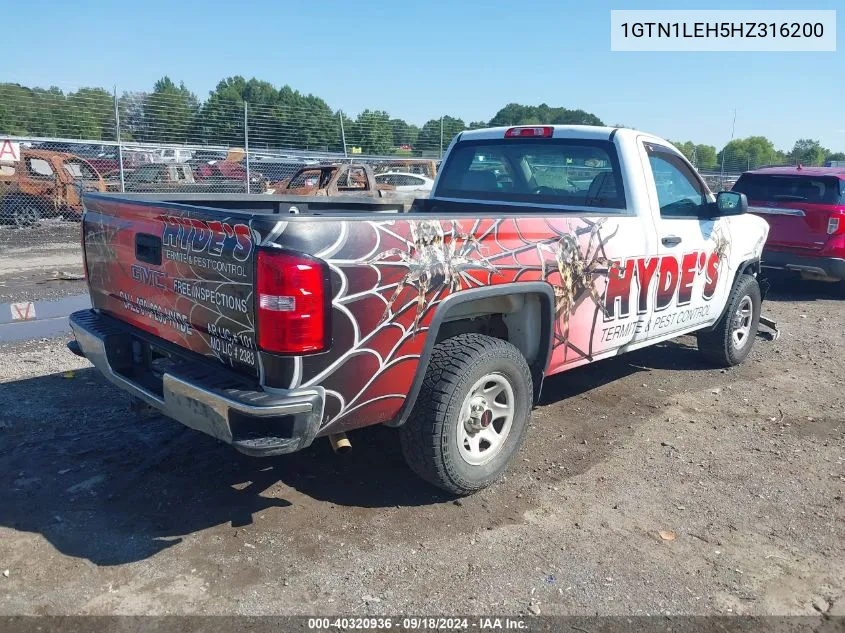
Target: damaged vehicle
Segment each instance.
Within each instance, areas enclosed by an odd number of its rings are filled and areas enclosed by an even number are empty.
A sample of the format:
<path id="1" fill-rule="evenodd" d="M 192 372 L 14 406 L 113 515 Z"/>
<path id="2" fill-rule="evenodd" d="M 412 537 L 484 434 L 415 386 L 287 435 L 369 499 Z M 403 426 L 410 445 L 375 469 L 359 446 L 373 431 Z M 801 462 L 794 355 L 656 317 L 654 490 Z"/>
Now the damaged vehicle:
<path id="1" fill-rule="evenodd" d="M 583 126 L 522 126 L 467 131 L 457 135 L 446 154 L 431 197 L 417 200 L 410 209 L 362 196 L 163 196 L 86 194 L 83 227 L 84 258 L 93 309 L 73 313 L 71 350 L 89 359 L 110 381 L 142 403 L 255 457 L 291 453 L 327 436 L 335 448 L 348 441 L 347 432 L 376 423 L 397 428 L 408 466 L 424 479 L 458 496 L 478 491 L 500 478 L 523 444 L 546 377 L 692 333 L 705 360 L 722 367 L 741 364 L 752 350 L 761 316 L 760 258 L 769 229 L 764 219 L 747 213 L 747 197 L 739 192 L 712 193 L 685 157 L 665 140 L 630 129 Z M 319 178 L 337 171 L 317 169 L 301 176 Z"/>
<path id="2" fill-rule="evenodd" d="M 200 180 L 196 179 L 191 165 L 184 163 L 156 163 L 145 165 L 124 175 L 125 192 L 135 192 L 222 193 L 247 193 L 245 176 L 241 179 L 219 172 L 215 175 L 209 171 L 207 177 Z M 259 173 L 250 176 L 250 193 L 263 193 L 267 187 L 265 179 Z M 120 182 L 112 180 L 109 188 L 120 187 Z"/>
<path id="3" fill-rule="evenodd" d="M 384 197 L 384 192 L 395 191 L 393 186 L 379 183 L 376 179 L 373 169 L 367 164 L 334 164 L 332 165 L 315 165 L 301 168 L 288 179 L 271 185 L 276 193 L 287 195 L 316 196 L 330 196 L 349 195 L 379 197 Z"/>
<path id="4" fill-rule="evenodd" d="M 105 182 L 96 170 L 87 161 L 72 154 L 54 151 L 22 149 L 18 161 L 0 163 L 0 220 L 22 228 L 36 225 L 42 218 L 60 216 L 70 219 L 80 219 L 82 212 L 82 191 L 106 191 Z"/>

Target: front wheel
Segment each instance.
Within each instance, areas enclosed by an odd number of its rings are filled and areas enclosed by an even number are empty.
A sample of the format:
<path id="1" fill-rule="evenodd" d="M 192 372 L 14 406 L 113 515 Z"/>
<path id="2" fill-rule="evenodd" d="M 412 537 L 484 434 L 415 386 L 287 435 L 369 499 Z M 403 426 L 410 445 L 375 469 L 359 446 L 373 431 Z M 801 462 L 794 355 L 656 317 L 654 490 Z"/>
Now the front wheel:
<path id="1" fill-rule="evenodd" d="M 530 415 L 533 390 L 531 373 L 525 359 L 518 349 L 506 341 L 478 334 L 464 334 L 443 341 L 434 347 L 421 389 L 410 417 L 400 429 L 402 451 L 409 466 L 420 477 L 451 493 L 465 495 L 489 486 L 499 478 L 523 443 Z"/>
<path id="2" fill-rule="evenodd" d="M 718 366 L 725 367 L 734 366 L 742 363 L 750 352 L 757 334 L 762 300 L 759 286 L 756 278 L 750 275 L 741 275 L 730 294 L 725 312 L 713 331 L 697 333 L 698 349 L 708 361 Z"/>

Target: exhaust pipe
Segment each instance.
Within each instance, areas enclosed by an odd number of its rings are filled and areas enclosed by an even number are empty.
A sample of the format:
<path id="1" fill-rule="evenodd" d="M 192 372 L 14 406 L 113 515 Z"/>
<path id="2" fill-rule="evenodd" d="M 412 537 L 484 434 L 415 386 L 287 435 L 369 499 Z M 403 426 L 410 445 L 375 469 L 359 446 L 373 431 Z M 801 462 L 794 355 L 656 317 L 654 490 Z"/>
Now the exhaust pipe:
<path id="1" fill-rule="evenodd" d="M 351 450 L 351 444 L 345 433 L 341 432 L 336 434 L 329 435 L 329 439 L 333 451 L 338 454 L 344 454 Z"/>

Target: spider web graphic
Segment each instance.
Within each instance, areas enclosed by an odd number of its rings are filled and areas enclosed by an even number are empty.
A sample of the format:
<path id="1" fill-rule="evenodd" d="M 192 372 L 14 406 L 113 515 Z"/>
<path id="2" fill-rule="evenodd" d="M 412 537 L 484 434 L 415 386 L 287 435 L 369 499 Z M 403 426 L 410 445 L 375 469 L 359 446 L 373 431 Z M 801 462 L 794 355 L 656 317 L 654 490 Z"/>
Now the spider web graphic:
<path id="1" fill-rule="evenodd" d="M 339 289 L 333 299 L 333 308 L 343 313 L 353 326 L 353 340 L 347 352 L 302 381 L 304 386 L 326 383 L 327 392 L 341 404 L 337 413 L 324 421 L 324 426 L 356 415 L 370 403 L 393 398 L 406 398 L 407 392 L 370 392 L 371 387 L 396 365 L 408 360 L 419 360 L 420 353 L 402 353 L 402 348 L 417 335 L 427 333 L 431 317 L 444 298 L 461 290 L 538 278 L 557 287 L 562 266 L 553 255 L 564 239 L 574 239 L 578 249 L 568 254 L 574 259 L 563 262 L 588 273 L 575 281 L 570 290 L 576 290 L 566 315 L 556 313 L 555 347 L 563 345 L 582 358 L 592 359 L 593 353 L 593 336 L 601 305 L 593 306 L 589 346 L 585 351 L 562 335 L 561 320 L 569 318 L 584 301 L 598 296 L 594 281 L 607 276 L 609 268 L 601 264 L 610 261 L 604 246 L 619 232 L 619 226 L 609 234 L 602 233 L 603 220 L 569 219 L 562 226 L 545 219 L 536 227 L 534 231 L 543 233 L 540 239 L 525 235 L 518 220 L 488 219 L 456 219 L 367 221 L 375 235 L 375 243 L 363 254 L 348 252 L 347 239 L 351 232 L 361 230 L 362 222 L 341 229 L 342 237 L 320 254 L 335 256 L 326 258 L 339 283 Z M 367 354 L 378 364 L 368 379 L 351 393 L 341 384 L 333 384 L 332 379 L 347 361 Z M 372 311 L 372 304 L 361 303 L 372 298 L 385 307 L 383 318 L 367 332 L 362 332 L 359 322 L 360 309 Z M 350 277 L 364 268 L 375 272 L 375 281 L 371 287 L 349 293 Z M 382 343 L 381 335 L 389 328 L 399 328 L 399 334 L 390 347 L 380 352 L 373 347 Z M 402 270 L 402 277 L 385 279 L 386 270 Z M 413 315 L 413 323 L 406 322 Z"/>
<path id="2" fill-rule="evenodd" d="M 396 356 L 397 351 L 410 339 L 429 330 L 428 326 L 423 326 L 416 330 L 403 328 L 403 333 L 380 363 L 378 368 L 362 387 L 358 389 L 354 396 L 343 402 L 343 407 L 334 418 L 325 422 L 324 426 L 330 422 L 337 422 L 370 404 L 379 401 L 393 398 L 402 399 L 407 398 L 407 393 L 403 392 L 380 394 L 366 400 L 359 401 L 372 385 L 395 365 L 408 360 L 419 360 L 421 355 L 418 353 Z M 445 288 L 440 287 L 425 309 L 426 315 L 433 312 L 441 302 Z M 396 318 L 416 307 L 417 299 L 413 299 L 397 310 L 394 314 Z"/>

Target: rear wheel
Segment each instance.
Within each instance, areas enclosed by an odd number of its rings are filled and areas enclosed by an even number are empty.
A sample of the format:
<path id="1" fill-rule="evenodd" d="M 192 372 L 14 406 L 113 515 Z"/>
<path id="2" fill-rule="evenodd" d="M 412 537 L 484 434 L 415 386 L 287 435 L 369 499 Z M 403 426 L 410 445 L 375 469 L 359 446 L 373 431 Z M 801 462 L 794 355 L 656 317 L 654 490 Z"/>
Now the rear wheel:
<path id="1" fill-rule="evenodd" d="M 488 486 L 501 477 L 514 455 L 523 443 L 530 415 L 533 390 L 530 369 L 519 350 L 506 341 L 478 334 L 464 334 L 445 340 L 435 346 L 417 401 L 409 419 L 400 429 L 401 446 L 406 460 L 413 471 L 424 479 L 449 492 L 461 495 L 469 494 Z"/>
<path id="2" fill-rule="evenodd" d="M 730 295 L 725 313 L 713 331 L 697 333 L 698 348 L 706 359 L 716 365 L 726 367 L 740 364 L 749 354 L 758 330 L 761 305 L 761 294 L 757 279 L 750 275 L 741 275 Z"/>
<path id="3" fill-rule="evenodd" d="M 5 202 L 3 209 L 3 215 L 15 225 L 19 228 L 26 228 L 34 226 L 38 224 L 41 218 L 41 212 L 37 204 L 30 200 L 15 200 Z"/>

